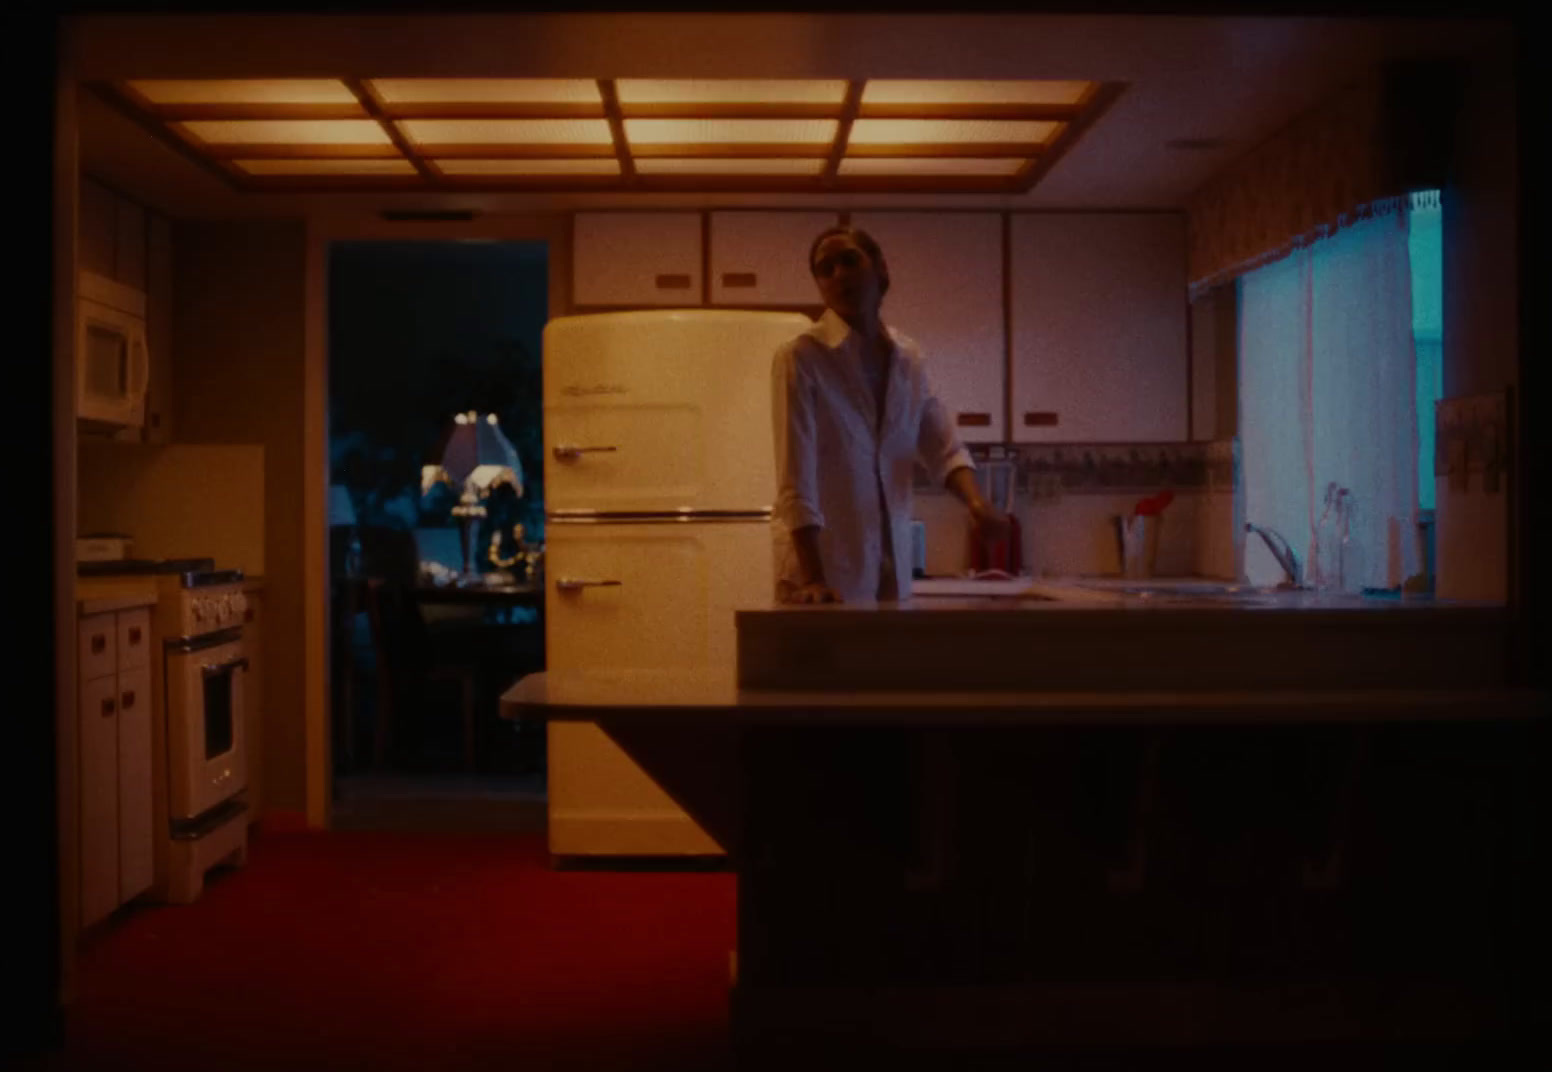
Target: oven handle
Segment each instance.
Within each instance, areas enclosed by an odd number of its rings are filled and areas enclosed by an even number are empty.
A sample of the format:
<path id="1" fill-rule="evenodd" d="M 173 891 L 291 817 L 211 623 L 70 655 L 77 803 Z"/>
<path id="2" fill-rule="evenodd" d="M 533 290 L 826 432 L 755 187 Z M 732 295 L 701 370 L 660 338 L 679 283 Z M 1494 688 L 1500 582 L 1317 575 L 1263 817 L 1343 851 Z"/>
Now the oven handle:
<path id="1" fill-rule="evenodd" d="M 250 667 L 248 657 L 239 657 L 222 663 L 202 666 L 202 675 L 206 678 L 214 677 L 238 669 L 246 670 Z"/>

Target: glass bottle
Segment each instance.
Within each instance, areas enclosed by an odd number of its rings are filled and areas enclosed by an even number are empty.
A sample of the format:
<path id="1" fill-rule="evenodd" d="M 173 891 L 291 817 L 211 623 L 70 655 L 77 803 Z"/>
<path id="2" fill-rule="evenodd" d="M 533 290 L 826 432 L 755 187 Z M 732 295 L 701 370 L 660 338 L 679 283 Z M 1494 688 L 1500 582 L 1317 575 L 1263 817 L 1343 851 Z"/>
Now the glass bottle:
<path id="1" fill-rule="evenodd" d="M 1327 591 L 1339 583 L 1338 576 L 1340 571 L 1338 539 L 1333 511 L 1336 507 L 1338 485 L 1330 481 L 1325 491 L 1323 511 L 1312 531 L 1311 542 L 1307 558 L 1308 568 L 1308 585 L 1317 591 Z"/>

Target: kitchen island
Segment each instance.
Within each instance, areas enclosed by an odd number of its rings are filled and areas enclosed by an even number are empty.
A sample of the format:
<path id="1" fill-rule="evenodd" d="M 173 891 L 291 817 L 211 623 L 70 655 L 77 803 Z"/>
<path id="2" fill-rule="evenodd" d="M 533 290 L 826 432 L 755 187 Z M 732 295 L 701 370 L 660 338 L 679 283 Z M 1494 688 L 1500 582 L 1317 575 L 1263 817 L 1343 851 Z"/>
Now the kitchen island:
<path id="1" fill-rule="evenodd" d="M 735 1034 L 746 1051 L 768 1056 L 852 1047 L 941 1051 L 1469 1040 L 1506 1037 L 1514 1025 L 1525 927 L 1538 895 L 1527 880 L 1547 727 L 1536 697 L 1510 688 L 1501 652 L 1502 607 L 1382 606 L 1289 592 L 1278 606 L 927 598 L 876 607 L 773 608 L 739 613 L 740 673 L 642 671 L 525 677 L 504 698 L 509 716 L 595 720 L 731 853 L 739 872 L 738 980 L 733 999 Z M 1267 649 L 1297 634 L 1283 620 L 1369 652 L 1320 666 Z M 1180 665 L 1212 650 L 1207 641 L 1234 643 L 1226 672 Z M 1464 642 L 1467 655 L 1443 666 L 1438 654 Z M 1409 649 L 1418 674 L 1398 683 Z M 1041 644 L 1063 645 L 1061 659 L 1042 657 Z M 1266 669 L 1264 686 L 1244 666 Z"/>

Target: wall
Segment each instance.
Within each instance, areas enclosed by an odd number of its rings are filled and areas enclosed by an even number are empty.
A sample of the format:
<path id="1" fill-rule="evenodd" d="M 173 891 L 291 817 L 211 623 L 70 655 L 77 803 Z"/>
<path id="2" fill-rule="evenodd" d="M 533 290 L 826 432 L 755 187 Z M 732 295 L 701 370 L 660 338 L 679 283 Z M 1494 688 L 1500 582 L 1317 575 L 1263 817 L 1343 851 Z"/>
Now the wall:
<path id="1" fill-rule="evenodd" d="M 212 557 L 217 569 L 240 569 L 250 576 L 265 575 L 264 476 L 265 452 L 262 445 L 188 444 L 145 446 L 83 437 L 79 446 L 79 528 L 82 533 L 114 531 L 129 534 L 134 540 L 132 556 L 148 558 Z"/>
<path id="2" fill-rule="evenodd" d="M 1455 126 L 1455 174 L 1442 193 L 1444 263 L 1443 388 L 1445 399 L 1499 392 L 1517 384 L 1519 355 L 1518 168 L 1516 137 L 1516 93 L 1508 44 L 1502 54 L 1469 70 Z M 1437 593 L 1450 598 L 1505 600 L 1513 587 L 1511 537 L 1516 524 L 1511 478 L 1489 492 L 1481 480 L 1453 489 L 1446 479 L 1437 480 Z M 1517 417 L 1510 407 L 1508 455 L 1518 456 Z"/>
<path id="3" fill-rule="evenodd" d="M 248 223 L 176 223 L 173 234 L 175 297 L 173 323 L 174 427 L 181 442 L 263 445 L 263 566 L 266 585 L 266 716 L 263 759 L 268 807 L 299 811 L 305 807 L 303 596 L 303 414 L 305 231 L 300 221 Z"/>

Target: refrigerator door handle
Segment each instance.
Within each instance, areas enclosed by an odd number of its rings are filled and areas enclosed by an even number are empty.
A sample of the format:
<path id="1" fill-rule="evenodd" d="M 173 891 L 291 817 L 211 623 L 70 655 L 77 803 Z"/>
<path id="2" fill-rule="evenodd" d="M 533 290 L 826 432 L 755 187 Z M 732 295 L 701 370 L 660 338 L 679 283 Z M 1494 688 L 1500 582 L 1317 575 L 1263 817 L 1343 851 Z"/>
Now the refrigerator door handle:
<path id="1" fill-rule="evenodd" d="M 572 592 L 595 587 L 617 587 L 622 585 L 621 581 L 613 579 L 590 579 L 568 578 L 556 578 L 557 590 L 564 592 Z"/>
<path id="2" fill-rule="evenodd" d="M 554 447 L 552 452 L 557 461 L 576 461 L 582 453 L 604 452 L 614 452 L 619 449 L 615 446 L 579 446 L 567 444 L 561 444 Z"/>

